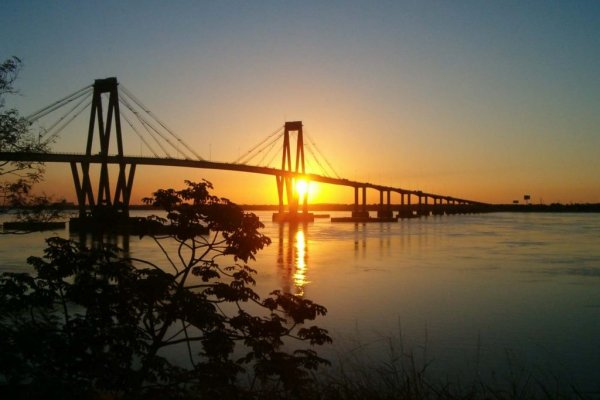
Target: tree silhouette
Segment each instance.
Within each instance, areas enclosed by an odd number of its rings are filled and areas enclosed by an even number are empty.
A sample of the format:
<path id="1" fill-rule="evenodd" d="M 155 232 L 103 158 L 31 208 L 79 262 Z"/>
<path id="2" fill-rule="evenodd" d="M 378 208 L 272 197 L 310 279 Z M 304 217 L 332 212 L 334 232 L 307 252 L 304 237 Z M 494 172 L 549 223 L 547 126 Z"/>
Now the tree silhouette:
<path id="1" fill-rule="evenodd" d="M 79 398 L 96 394 L 108 394 L 116 398 L 180 397 L 221 398 L 276 398 L 300 393 L 310 381 L 310 372 L 326 362 L 312 348 L 332 341 L 325 330 L 306 323 L 327 312 L 325 307 L 291 294 L 275 291 L 263 299 L 253 289 L 255 272 L 246 263 L 271 241 L 258 230 L 263 226 L 254 214 L 246 213 L 228 200 L 211 195 L 212 185 L 208 182 L 193 183 L 186 180 L 187 186 L 184 190 L 158 190 L 147 202 L 161 206 L 166 212 L 166 218 L 152 217 L 147 220 L 146 234 L 152 237 L 165 254 L 166 265 L 159 265 L 154 261 L 124 257 L 115 249 L 104 246 L 96 249 L 83 248 L 66 239 L 50 238 L 43 258 L 31 257 L 27 260 L 35 269 L 36 275 L 7 273 L 0 277 L 0 374 L 4 376 L 9 393 L 25 393 L 32 398 L 53 393 L 65 398 Z M 188 362 L 174 362 L 169 356 L 169 348 L 185 349 Z M 308 347 L 287 347 L 290 341 L 304 342 Z M 240 378 L 244 372 L 253 379 L 245 385 Z"/>
<path id="2" fill-rule="evenodd" d="M 5 96 L 17 94 L 14 84 L 22 67 L 22 61 L 17 57 L 11 57 L 0 64 L 0 152 L 22 152 L 26 151 L 39 152 L 44 152 L 48 150 L 48 143 L 40 142 L 35 135 L 31 133 L 29 121 L 22 117 L 16 109 L 5 109 Z M 14 208 L 43 206 L 48 200 L 45 196 L 29 197 L 32 186 L 43 178 L 44 168 L 43 163 L 23 161 L 14 162 L 2 161 L 0 165 L 0 206 Z"/>

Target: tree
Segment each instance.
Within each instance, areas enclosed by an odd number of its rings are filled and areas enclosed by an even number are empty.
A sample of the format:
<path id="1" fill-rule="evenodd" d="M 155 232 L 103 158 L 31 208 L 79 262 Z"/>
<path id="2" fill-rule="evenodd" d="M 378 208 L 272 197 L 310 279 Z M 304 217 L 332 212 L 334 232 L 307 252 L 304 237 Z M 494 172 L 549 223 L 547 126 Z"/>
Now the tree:
<path id="1" fill-rule="evenodd" d="M 38 141 L 37 137 L 31 133 L 29 121 L 21 116 L 16 109 L 5 109 L 5 96 L 17 94 L 14 84 L 22 67 L 22 61 L 17 57 L 13 56 L 0 64 L 0 152 L 44 152 L 48 150 L 47 143 Z M 29 194 L 33 184 L 37 183 L 42 179 L 44 171 L 43 164 L 38 162 L 16 162 L 0 161 L 0 176 L 2 180 L 0 184 L 0 203 L 3 207 L 14 206 L 11 201 L 16 193 L 24 201 L 23 194 Z"/>
<path id="2" fill-rule="evenodd" d="M 332 342 L 326 330 L 306 323 L 327 312 L 324 307 L 292 294 L 275 291 L 263 299 L 252 289 L 256 272 L 246 264 L 271 240 L 258 231 L 263 226 L 254 214 L 246 213 L 228 200 L 211 195 L 212 185 L 208 182 L 193 183 L 186 180 L 187 186 L 184 190 L 159 190 L 146 201 L 163 207 L 167 218 L 151 217 L 146 222 L 147 232 L 164 252 L 168 265 L 158 265 L 155 261 L 123 257 L 113 248 L 87 249 L 65 239 L 49 238 L 44 258 L 31 257 L 27 260 L 35 269 L 37 275 L 6 273 L 0 277 L 0 375 L 4 376 L 10 389 L 35 398 L 39 387 L 62 397 L 78 398 L 100 394 L 121 398 L 252 398 L 300 396 L 310 381 L 310 372 L 326 362 L 311 347 Z M 184 348 L 187 355 L 187 366 L 168 358 L 168 350 L 174 347 Z M 285 347 L 291 340 L 308 343 L 309 347 L 293 349 Z M 240 379 L 244 370 L 252 376 L 251 383 L 243 384 Z"/>

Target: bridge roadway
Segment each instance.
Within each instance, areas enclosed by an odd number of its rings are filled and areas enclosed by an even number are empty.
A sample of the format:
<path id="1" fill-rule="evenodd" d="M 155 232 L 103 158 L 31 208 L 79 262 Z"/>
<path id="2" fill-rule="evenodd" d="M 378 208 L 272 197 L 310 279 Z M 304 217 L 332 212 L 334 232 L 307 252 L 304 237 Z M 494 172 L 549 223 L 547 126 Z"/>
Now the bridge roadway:
<path id="1" fill-rule="evenodd" d="M 410 195 L 461 204 L 480 205 L 485 203 L 453 197 L 419 191 L 381 185 L 365 182 L 352 181 L 345 179 L 328 177 L 316 174 L 305 174 L 286 171 L 275 168 L 255 166 L 241 164 L 188 159 L 109 155 L 105 156 L 99 154 L 93 155 L 70 153 L 47 153 L 25 152 L 0 152 L 0 161 L 23 162 L 75 163 L 106 164 L 126 164 L 182 167 L 236 171 L 267 175 L 300 178 L 321 183 L 358 188 L 367 188 L 384 192 L 393 192 L 405 195 Z"/>

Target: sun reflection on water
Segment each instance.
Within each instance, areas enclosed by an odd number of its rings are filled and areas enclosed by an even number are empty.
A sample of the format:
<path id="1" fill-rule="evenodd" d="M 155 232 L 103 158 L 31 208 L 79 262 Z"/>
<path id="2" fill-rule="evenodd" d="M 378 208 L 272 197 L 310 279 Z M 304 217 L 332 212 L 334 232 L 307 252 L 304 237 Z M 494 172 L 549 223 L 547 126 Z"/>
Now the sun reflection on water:
<path id="1" fill-rule="evenodd" d="M 309 282 L 306 280 L 307 256 L 306 240 L 303 230 L 298 229 L 294 236 L 294 248 L 295 252 L 294 261 L 295 271 L 293 275 L 293 281 L 296 288 L 296 294 L 302 296 L 304 293 L 304 286 Z"/>
<path id="2" fill-rule="evenodd" d="M 282 273 L 282 286 L 283 290 L 303 297 L 305 291 L 305 286 L 311 282 L 307 279 L 308 269 L 308 251 L 307 225 L 282 225 L 279 228 L 279 241 L 277 261 Z"/>

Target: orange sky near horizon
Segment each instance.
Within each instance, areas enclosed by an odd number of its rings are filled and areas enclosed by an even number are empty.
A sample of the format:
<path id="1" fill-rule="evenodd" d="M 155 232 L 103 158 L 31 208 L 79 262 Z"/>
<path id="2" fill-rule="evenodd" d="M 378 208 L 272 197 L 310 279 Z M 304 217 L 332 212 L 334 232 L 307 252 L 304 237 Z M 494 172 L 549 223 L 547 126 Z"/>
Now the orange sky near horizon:
<path id="1" fill-rule="evenodd" d="M 142 204 L 142 198 L 150 196 L 153 191 L 163 188 L 181 189 L 185 187 L 184 180 L 198 181 L 205 179 L 211 182 L 214 187 L 213 193 L 221 197 L 225 197 L 239 204 L 277 204 L 278 200 L 275 178 L 271 176 L 228 171 L 198 170 L 187 168 L 170 167 L 138 166 L 131 200 L 131 204 Z M 476 190 L 458 192 L 463 183 L 456 182 L 439 185 L 439 181 L 431 182 L 431 186 L 443 189 L 437 193 L 480 201 L 494 203 L 509 203 L 513 200 L 523 201 L 523 194 L 536 193 L 534 184 L 528 187 L 535 190 L 528 191 L 526 185 L 522 183 L 523 191 L 511 195 L 505 188 L 514 183 L 497 180 L 493 182 L 481 182 L 477 185 L 469 185 Z M 69 201 L 77 202 L 69 165 L 49 165 L 45 180 L 35 190 L 51 195 L 56 201 L 63 198 Z M 354 188 L 311 182 L 314 187 L 309 198 L 309 203 L 332 203 L 349 204 L 354 202 Z M 589 188 L 582 186 L 565 195 L 563 187 L 557 186 L 551 190 L 545 189 L 546 198 L 531 195 L 532 202 L 549 204 L 553 202 L 572 203 L 594 202 L 585 199 L 598 194 L 589 194 Z M 367 190 L 367 203 L 379 203 L 379 191 Z M 400 203 L 400 195 L 392 193 L 392 203 Z M 422 188 L 397 185 L 404 188 L 420 190 Z M 508 175 L 505 179 L 511 179 Z"/>
<path id="2" fill-rule="evenodd" d="M 0 20 L 0 34 L 3 39 L 2 60 L 15 54 L 25 62 L 17 83 L 20 95 L 7 97 L 6 104 L 27 115 L 100 78 L 114 76 L 199 154 L 213 161 L 231 162 L 287 121 L 299 121 L 342 178 L 495 203 L 509 203 L 528 194 L 534 203 L 600 203 L 600 114 L 597 109 L 600 102 L 600 2 L 483 2 L 467 0 L 452 2 L 311 2 L 148 2 L 143 8 L 128 2 L 55 2 L 6 0 Z M 216 194 L 242 204 L 277 203 L 275 178 L 242 173 L 138 166 L 131 203 L 136 204 L 159 187 L 183 188 L 183 181 L 206 179 L 214 184 Z M 46 179 L 37 189 L 57 198 L 76 199 L 69 165 L 48 165 Z M 53 147 L 56 151 L 84 152 L 89 114 L 84 113 L 61 136 Z M 314 203 L 352 203 L 354 190 L 320 185 Z M 125 154 L 149 154 L 136 136 L 126 132 Z M 368 203 L 379 202 L 379 193 L 369 190 Z"/>

